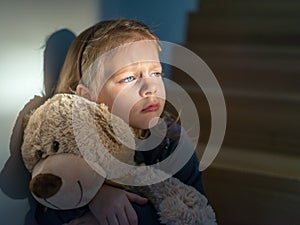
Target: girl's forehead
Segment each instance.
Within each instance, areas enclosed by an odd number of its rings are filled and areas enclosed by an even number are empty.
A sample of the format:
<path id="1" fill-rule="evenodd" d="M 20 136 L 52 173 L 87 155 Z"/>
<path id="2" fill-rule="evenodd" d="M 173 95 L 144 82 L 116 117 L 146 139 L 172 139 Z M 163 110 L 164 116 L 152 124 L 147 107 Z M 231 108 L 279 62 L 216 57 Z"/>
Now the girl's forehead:
<path id="1" fill-rule="evenodd" d="M 119 71 L 127 70 L 138 69 L 146 68 L 146 67 L 150 69 L 155 68 L 159 68 L 161 67 L 161 63 L 156 61 L 142 61 L 144 62 L 139 62 L 131 64 L 132 65 L 127 65 L 120 69 Z"/>
<path id="2" fill-rule="evenodd" d="M 129 66 L 137 66 L 142 63 L 149 62 L 154 65 L 155 64 L 160 64 L 159 53 L 157 42 L 150 40 L 144 40 L 142 41 L 138 41 L 129 43 L 118 47 L 108 52 L 101 56 L 102 60 L 101 60 L 104 64 L 106 68 L 105 74 L 114 74 L 118 71 Z"/>

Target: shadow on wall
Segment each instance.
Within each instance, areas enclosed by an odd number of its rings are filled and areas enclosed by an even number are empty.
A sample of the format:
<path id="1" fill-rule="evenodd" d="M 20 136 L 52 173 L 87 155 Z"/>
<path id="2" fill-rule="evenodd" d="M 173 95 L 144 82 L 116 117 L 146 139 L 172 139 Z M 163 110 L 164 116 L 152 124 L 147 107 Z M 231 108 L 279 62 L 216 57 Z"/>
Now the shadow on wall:
<path id="1" fill-rule="evenodd" d="M 186 37 L 188 13 L 189 13 L 198 9 L 199 0 L 187 0 L 183 1 L 175 0 L 163 0 L 165 1 L 157 0 L 148 1 L 132 0 L 111 0 L 109 1 L 101 1 L 100 6 L 100 20 L 124 17 L 139 20 L 151 27 L 161 40 L 166 41 L 173 42 L 179 44 L 185 43 Z"/>
<path id="2" fill-rule="evenodd" d="M 67 29 L 62 29 L 49 36 L 46 43 L 44 53 L 44 97 L 35 96 L 29 101 L 19 113 L 18 117 L 15 123 L 10 141 L 10 156 L 2 170 L 0 176 L 0 186 L 2 191 L 11 198 L 16 199 L 22 199 L 29 198 L 30 202 L 32 202 L 28 187 L 30 178 L 30 175 L 23 163 L 21 155 L 21 148 L 23 133 L 23 117 L 31 111 L 43 103 L 51 94 L 57 82 L 60 71 L 71 42 L 75 39 L 75 34 Z M 34 224 L 30 211 L 27 216 L 25 224 L 32 225 Z M 1 218 L 5 220 L 5 218 Z"/>

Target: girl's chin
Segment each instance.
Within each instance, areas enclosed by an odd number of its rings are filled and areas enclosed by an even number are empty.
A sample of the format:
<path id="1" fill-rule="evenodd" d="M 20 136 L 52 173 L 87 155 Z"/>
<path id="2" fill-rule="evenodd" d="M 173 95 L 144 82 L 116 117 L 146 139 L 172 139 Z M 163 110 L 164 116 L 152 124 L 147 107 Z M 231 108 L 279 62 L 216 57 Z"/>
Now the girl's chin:
<path id="1" fill-rule="evenodd" d="M 151 119 L 147 120 L 141 121 L 141 123 L 131 123 L 132 125 L 132 127 L 139 129 L 150 129 L 154 127 L 158 124 L 160 117 L 152 117 Z"/>

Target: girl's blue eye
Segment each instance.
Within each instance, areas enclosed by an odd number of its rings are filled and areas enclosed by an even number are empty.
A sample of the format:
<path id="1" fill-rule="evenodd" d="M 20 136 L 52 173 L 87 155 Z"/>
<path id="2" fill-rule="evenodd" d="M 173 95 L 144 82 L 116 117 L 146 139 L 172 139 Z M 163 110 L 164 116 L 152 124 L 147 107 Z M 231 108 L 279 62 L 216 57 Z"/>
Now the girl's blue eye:
<path id="1" fill-rule="evenodd" d="M 130 82 L 134 80 L 134 76 L 130 76 L 126 78 L 121 81 L 127 83 Z"/>
<path id="2" fill-rule="evenodd" d="M 155 72 L 151 74 L 153 75 L 151 76 L 158 77 L 159 77 L 163 74 L 159 72 Z"/>

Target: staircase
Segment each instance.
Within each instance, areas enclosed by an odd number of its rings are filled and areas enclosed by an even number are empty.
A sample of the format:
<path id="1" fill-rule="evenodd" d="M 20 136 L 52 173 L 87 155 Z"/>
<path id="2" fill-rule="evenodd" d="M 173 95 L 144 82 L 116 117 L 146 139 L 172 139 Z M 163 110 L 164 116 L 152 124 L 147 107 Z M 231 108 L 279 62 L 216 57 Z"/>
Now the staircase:
<path id="1" fill-rule="evenodd" d="M 299 208 L 300 204 L 300 1 L 294 0 L 281 1 L 277 0 L 200 0 L 200 10 L 189 15 L 188 32 L 186 47 L 194 52 L 203 59 L 214 73 L 220 84 L 224 93 L 228 115 L 227 130 L 223 146 L 217 158 L 211 167 L 204 172 L 205 185 L 211 202 L 215 208 L 221 225 L 300 224 Z M 184 87 L 192 97 L 199 111 L 201 128 L 200 144 L 205 145 L 210 131 L 210 112 L 205 97 L 197 85 L 184 72 L 175 69 L 173 73 L 173 79 Z M 197 151 L 201 157 L 201 146 Z"/>
<path id="2" fill-rule="evenodd" d="M 237 147 L 288 153 L 300 156 L 300 12 L 300 2 L 295 0 L 284 1 L 270 0 L 254 1 L 238 0 L 200 0 L 200 11 L 190 15 L 187 42 L 186 46 L 203 59 L 213 71 L 223 90 L 228 110 L 228 127 L 224 144 Z"/>

